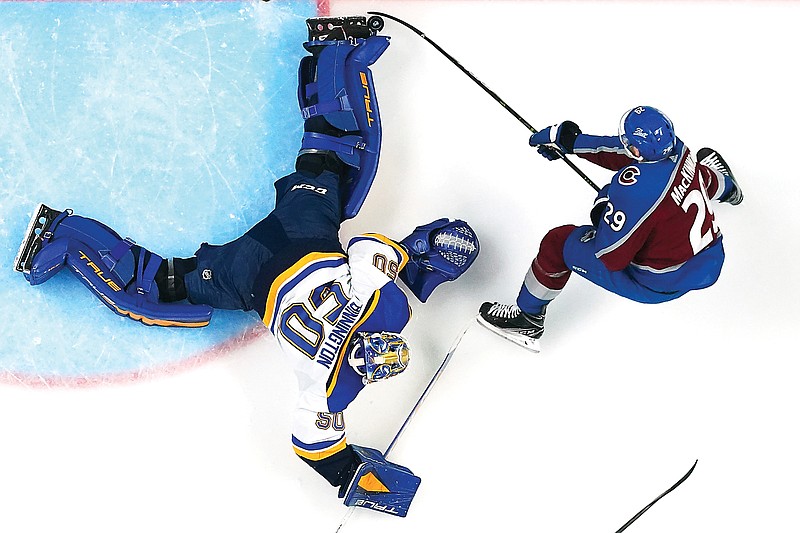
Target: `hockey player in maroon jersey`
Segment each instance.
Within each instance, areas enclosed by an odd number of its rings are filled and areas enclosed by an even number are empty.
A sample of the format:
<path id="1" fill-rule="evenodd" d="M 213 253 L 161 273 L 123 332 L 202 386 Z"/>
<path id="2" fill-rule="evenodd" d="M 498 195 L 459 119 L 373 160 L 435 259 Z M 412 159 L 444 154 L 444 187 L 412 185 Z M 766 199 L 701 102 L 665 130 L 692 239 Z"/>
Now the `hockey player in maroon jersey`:
<path id="1" fill-rule="evenodd" d="M 724 259 L 722 236 L 714 216 L 712 201 L 741 204 L 743 195 L 728 165 L 717 152 L 709 148 L 701 148 L 695 156 L 675 134 L 671 120 L 659 110 L 648 106 L 636 106 L 621 117 L 618 136 L 596 136 L 583 134 L 575 122 L 566 121 L 531 135 L 530 144 L 549 160 L 559 158 L 553 146 L 616 172 L 610 183 L 601 189 L 591 211 L 591 226 L 564 225 L 550 230 L 541 241 L 539 251 L 526 275 L 515 304 L 486 302 L 480 307 L 479 322 L 501 336 L 534 351 L 538 351 L 538 340 L 543 333 L 546 307 L 564 288 L 573 271 L 613 293 L 644 303 L 658 303 L 676 299 L 689 291 L 708 287 L 718 279 Z"/>

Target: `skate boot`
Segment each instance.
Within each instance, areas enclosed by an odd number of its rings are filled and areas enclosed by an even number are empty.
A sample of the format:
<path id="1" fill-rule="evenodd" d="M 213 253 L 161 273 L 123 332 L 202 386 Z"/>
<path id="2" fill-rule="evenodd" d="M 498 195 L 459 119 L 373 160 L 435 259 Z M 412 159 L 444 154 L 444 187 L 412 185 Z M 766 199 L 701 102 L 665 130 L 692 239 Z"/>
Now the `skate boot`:
<path id="1" fill-rule="evenodd" d="M 735 205 L 740 204 L 743 200 L 743 194 L 730 168 L 718 152 L 710 148 L 701 148 L 697 153 L 697 159 L 699 163 L 714 170 L 732 181 L 732 190 L 728 192 L 725 196 L 721 197 L 719 201 Z"/>
<path id="2" fill-rule="evenodd" d="M 34 256 L 38 253 L 41 249 L 45 240 L 50 238 L 54 229 L 54 221 L 64 217 L 59 217 L 63 212 L 51 208 L 43 204 L 39 204 L 32 217 L 15 259 L 14 266 L 15 270 L 29 276 Z M 71 210 L 67 210 L 66 214 L 70 214 Z"/>
<path id="3" fill-rule="evenodd" d="M 544 326 L 545 310 L 540 314 L 534 315 L 523 312 L 518 306 L 488 302 L 484 302 L 479 309 L 478 322 L 497 334 L 525 348 L 535 352 L 540 352 L 538 340 L 544 332 Z"/>
<path id="4" fill-rule="evenodd" d="M 306 20 L 308 31 L 308 41 L 326 41 L 347 40 L 364 39 L 377 34 L 384 26 L 383 19 L 377 16 L 373 16 L 369 18 L 362 16 L 352 16 L 348 17 L 335 17 L 311 18 Z"/>

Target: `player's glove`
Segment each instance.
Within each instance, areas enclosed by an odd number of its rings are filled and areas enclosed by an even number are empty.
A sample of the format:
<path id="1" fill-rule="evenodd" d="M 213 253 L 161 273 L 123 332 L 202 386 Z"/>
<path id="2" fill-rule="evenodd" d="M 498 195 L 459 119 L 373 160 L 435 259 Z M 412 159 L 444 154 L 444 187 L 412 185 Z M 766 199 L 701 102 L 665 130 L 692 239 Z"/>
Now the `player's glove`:
<path id="1" fill-rule="evenodd" d="M 551 161 L 558 159 L 561 157 L 555 148 L 546 145 L 542 145 L 538 147 L 537 152 L 548 160 Z"/>
<path id="2" fill-rule="evenodd" d="M 578 135 L 582 133 L 578 125 L 571 121 L 564 121 L 562 123 L 548 127 L 532 135 L 529 140 L 530 146 L 538 146 L 538 152 L 544 157 L 549 160 L 554 160 L 559 158 L 560 156 L 554 148 L 560 149 L 563 153 L 573 153 L 574 144 Z"/>
<path id="3" fill-rule="evenodd" d="M 597 228 L 609 201 L 608 192 L 610 184 L 608 184 L 600 189 L 592 207 L 590 214 L 590 219 L 593 226 Z"/>

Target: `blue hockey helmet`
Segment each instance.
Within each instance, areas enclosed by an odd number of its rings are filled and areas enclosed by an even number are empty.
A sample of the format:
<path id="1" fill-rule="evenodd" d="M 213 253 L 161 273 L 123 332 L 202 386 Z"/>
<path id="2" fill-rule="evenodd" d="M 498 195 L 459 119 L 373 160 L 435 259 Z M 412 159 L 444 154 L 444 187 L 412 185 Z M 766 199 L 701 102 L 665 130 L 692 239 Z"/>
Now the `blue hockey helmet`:
<path id="1" fill-rule="evenodd" d="M 629 156 L 640 161 L 659 161 L 669 156 L 673 152 L 676 140 L 673 123 L 666 115 L 654 107 L 646 106 L 637 106 L 626 112 L 621 118 L 619 128 L 619 137 Z M 639 156 L 634 156 L 629 148 L 634 145 L 638 150 Z"/>
<path id="2" fill-rule="evenodd" d="M 368 333 L 358 332 L 351 344 L 348 356 L 349 365 L 362 377 L 364 384 L 387 379 L 404 371 L 410 362 L 410 349 L 405 338 L 399 334 L 390 332 Z"/>

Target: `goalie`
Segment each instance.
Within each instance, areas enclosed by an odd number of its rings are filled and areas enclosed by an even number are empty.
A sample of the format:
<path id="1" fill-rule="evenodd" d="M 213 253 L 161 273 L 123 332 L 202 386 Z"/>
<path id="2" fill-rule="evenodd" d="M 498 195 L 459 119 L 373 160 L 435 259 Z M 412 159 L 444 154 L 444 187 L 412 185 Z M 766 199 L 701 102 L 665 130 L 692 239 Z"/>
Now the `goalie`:
<path id="1" fill-rule="evenodd" d="M 300 61 L 298 96 L 306 126 L 294 172 L 276 181 L 276 209 L 238 239 L 220 246 L 203 243 L 193 257 L 165 259 L 95 220 L 40 205 L 23 240 L 15 266 L 33 286 L 45 282 L 66 266 L 113 311 L 149 325 L 195 327 L 208 325 L 214 308 L 257 311 L 297 374 L 300 393 L 293 421 L 292 443 L 298 456 L 340 491 L 345 502 L 405 517 L 420 480 L 408 468 L 388 462 L 379 451 L 347 443 L 343 412 L 366 385 L 400 374 L 410 362 L 410 348 L 401 333 L 412 315 L 405 293 L 396 283 L 398 276 L 423 303 L 440 283 L 457 279 L 474 261 L 480 248 L 474 231 L 465 221 L 442 219 L 418 227 L 407 238 L 397 241 L 379 234 L 357 235 L 344 250 L 338 236 L 341 222 L 357 214 L 375 177 L 381 138 L 381 122 L 369 67 L 385 52 L 390 40 L 364 24 L 362 18 L 309 20 L 309 41 L 304 46 L 311 54 Z M 318 32 L 337 24 L 346 29 L 345 35 Z"/>

